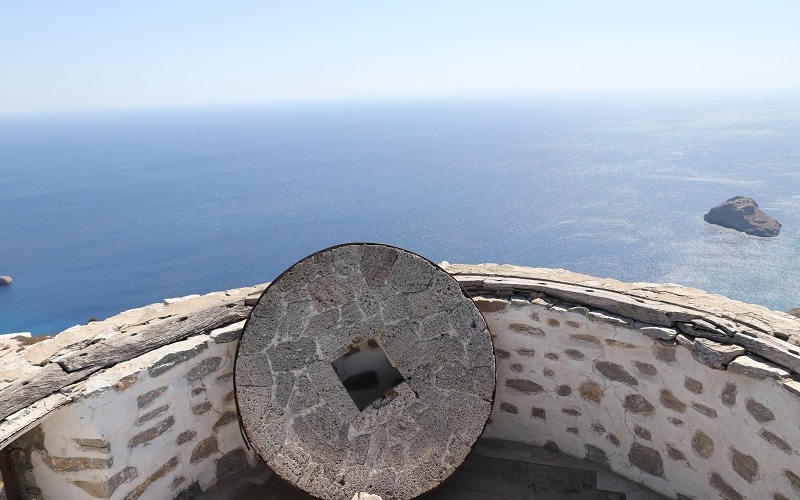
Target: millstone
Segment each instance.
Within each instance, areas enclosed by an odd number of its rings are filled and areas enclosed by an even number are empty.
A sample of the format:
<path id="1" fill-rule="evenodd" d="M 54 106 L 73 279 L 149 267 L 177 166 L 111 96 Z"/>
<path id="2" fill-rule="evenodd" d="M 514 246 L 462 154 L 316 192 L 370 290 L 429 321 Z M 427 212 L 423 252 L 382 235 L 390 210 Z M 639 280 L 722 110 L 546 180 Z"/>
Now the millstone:
<path id="1" fill-rule="evenodd" d="M 318 498 L 350 500 L 356 493 L 364 492 L 389 498 L 414 498 L 438 486 L 463 462 L 484 428 L 490 414 L 495 385 L 495 364 L 489 331 L 479 311 L 453 278 L 425 258 L 399 248 L 375 244 L 347 244 L 326 249 L 301 260 L 278 277 L 264 292 L 247 321 L 236 355 L 235 380 L 237 403 L 245 433 L 255 450 L 279 476 Z"/>

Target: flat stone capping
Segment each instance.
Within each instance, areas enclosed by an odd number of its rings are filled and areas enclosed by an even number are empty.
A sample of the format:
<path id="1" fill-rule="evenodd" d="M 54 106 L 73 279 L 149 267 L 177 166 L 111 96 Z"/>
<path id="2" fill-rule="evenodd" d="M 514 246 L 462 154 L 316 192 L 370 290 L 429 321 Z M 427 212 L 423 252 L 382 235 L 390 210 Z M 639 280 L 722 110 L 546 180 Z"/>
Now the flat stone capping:
<path id="1" fill-rule="evenodd" d="M 453 278 L 425 258 L 398 248 L 375 244 L 347 244 L 326 249 L 303 259 L 278 277 L 258 300 L 246 324 L 237 350 L 234 382 L 239 413 L 245 432 L 257 453 L 283 478 L 318 498 L 349 500 L 361 491 L 387 498 L 414 498 L 438 486 L 463 462 L 486 425 L 492 406 L 495 384 L 495 364 L 490 335 L 482 315 Z M 349 391 L 331 363 L 364 347 L 365 342 L 384 355 L 403 377 L 393 381 L 388 392 L 360 410 L 350 393 L 376 385 L 381 373 L 369 373 L 368 363 L 357 370 Z"/>

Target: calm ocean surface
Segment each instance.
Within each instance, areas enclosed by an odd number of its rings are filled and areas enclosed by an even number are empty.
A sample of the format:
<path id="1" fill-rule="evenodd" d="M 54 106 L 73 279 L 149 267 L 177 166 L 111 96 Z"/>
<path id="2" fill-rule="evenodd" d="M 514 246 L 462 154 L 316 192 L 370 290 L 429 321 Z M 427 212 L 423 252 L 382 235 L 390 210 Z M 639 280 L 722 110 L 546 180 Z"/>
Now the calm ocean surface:
<path id="1" fill-rule="evenodd" d="M 467 263 L 494 262 L 559 268 L 625 280 L 681 283 L 781 310 L 800 306 L 800 98 L 783 97 L 605 98 L 426 100 L 385 103 L 283 105 L 0 118 L 0 275 L 12 275 L 14 284 L 0 288 L 0 332 L 54 333 L 93 317 L 102 318 L 167 298 L 267 282 L 305 255 L 331 245 L 355 240 L 396 244 L 434 260 Z M 701 217 L 711 207 L 735 195 L 749 195 L 784 225 L 779 238 L 763 239 L 706 224 Z"/>

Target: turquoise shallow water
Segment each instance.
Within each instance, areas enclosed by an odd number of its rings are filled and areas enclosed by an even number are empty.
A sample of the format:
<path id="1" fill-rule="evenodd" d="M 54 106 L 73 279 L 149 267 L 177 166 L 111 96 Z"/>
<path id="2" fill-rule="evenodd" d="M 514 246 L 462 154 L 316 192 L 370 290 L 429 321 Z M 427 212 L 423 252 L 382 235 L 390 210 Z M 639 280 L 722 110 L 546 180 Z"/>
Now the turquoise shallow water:
<path id="1" fill-rule="evenodd" d="M 800 304 L 800 100 L 789 97 L 718 96 L 688 97 L 608 97 L 453 100 L 238 107 L 0 118 L 0 273 L 14 276 L 14 285 L 0 288 L 0 333 L 23 331 L 47 333 L 170 297 L 248 285 L 273 279 L 288 266 L 313 251 L 347 241 L 379 241 L 404 247 L 436 261 L 509 263 L 561 268 L 625 280 L 680 283 L 783 310 Z M 701 217 L 710 207 L 739 194 L 750 196 L 784 225 L 780 237 L 765 240 L 706 224 Z"/>

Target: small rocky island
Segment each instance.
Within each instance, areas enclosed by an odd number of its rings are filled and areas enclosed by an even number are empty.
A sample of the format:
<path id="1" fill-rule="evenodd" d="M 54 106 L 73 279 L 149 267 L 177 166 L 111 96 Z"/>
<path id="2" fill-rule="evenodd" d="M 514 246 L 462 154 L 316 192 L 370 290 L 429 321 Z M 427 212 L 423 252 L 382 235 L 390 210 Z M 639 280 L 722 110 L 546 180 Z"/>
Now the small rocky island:
<path id="1" fill-rule="evenodd" d="M 13 281 L 11 277 L 9 276 L 0 276 L 0 286 L 9 284 Z"/>
<path id="2" fill-rule="evenodd" d="M 781 224 L 759 208 L 757 203 L 753 199 L 742 196 L 736 196 L 711 209 L 703 218 L 706 222 L 737 230 L 751 235 L 763 237 L 773 237 L 779 234 Z"/>

